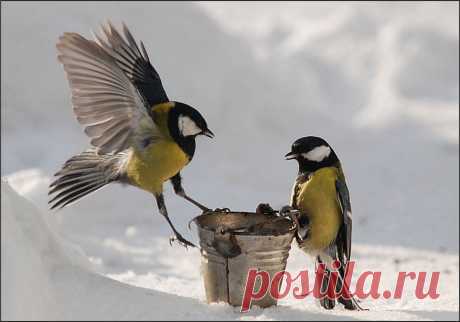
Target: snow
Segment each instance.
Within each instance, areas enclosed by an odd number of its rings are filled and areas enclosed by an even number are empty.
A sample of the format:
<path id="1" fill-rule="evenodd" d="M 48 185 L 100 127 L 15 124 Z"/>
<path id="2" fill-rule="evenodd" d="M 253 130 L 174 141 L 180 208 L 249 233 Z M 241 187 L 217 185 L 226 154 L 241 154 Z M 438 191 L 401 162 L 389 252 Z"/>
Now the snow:
<path id="1" fill-rule="evenodd" d="M 2 319 L 334 319 L 458 319 L 459 172 L 458 143 L 459 91 L 458 3 L 339 4 L 317 3 L 256 4 L 202 3 L 65 3 L 18 4 L 2 2 L 2 92 L 1 103 L 2 177 L 8 180 L 2 187 Z M 260 202 L 269 202 L 277 208 L 287 203 L 296 168 L 282 158 L 297 137 L 309 135 L 323 136 L 332 146 L 344 165 L 353 203 L 353 253 L 359 272 L 368 269 L 382 270 L 385 288 L 393 284 L 398 270 L 441 271 L 439 300 L 415 300 L 410 284 L 402 300 L 363 300 L 370 312 L 322 311 L 311 298 L 301 302 L 287 298 L 277 308 L 255 309 L 244 315 L 227 305 L 206 305 L 200 277 L 198 251 L 168 246 L 169 229 L 155 207 L 152 197 L 132 187 L 110 186 L 59 212 L 47 211 L 47 186 L 52 175 L 68 157 L 83 150 L 89 142 L 72 116 L 67 81 L 56 59 L 55 42 L 64 31 L 75 31 L 87 35 L 108 17 L 116 23 L 125 21 L 135 36 L 143 40 L 171 98 L 189 103 L 203 112 L 216 139 L 199 138 L 195 158 L 183 173 L 185 189 L 193 197 L 211 207 L 251 210 Z M 188 231 L 187 224 L 199 211 L 174 195 L 167 184 L 166 201 L 172 219 L 184 236 L 196 241 L 196 230 Z M 314 264 L 294 247 L 289 259 L 288 269 L 312 268 Z"/>
<path id="2" fill-rule="evenodd" d="M 2 180 L 2 250 L 2 320 L 22 320 L 26 319 L 45 320 L 87 320 L 91 319 L 118 320 L 145 320 L 178 319 L 206 320 L 221 319 L 243 319 L 250 318 L 267 320 L 291 319 L 314 320 L 351 318 L 368 319 L 441 319 L 458 320 L 458 256 L 402 248 L 356 245 L 354 251 L 359 270 L 382 270 L 384 287 L 391 289 L 395 282 L 395 272 L 418 269 L 430 272 L 442 271 L 438 292 L 442 295 L 438 300 L 416 301 L 413 296 L 415 283 L 408 283 L 402 300 L 368 301 L 362 303 L 371 311 L 354 313 L 340 309 L 326 313 L 311 298 L 301 301 L 290 298 L 281 300 L 278 307 L 265 309 L 255 308 L 248 314 L 240 314 L 237 309 L 224 304 L 205 305 L 204 291 L 199 271 L 199 261 L 199 252 L 195 250 L 186 251 L 180 248 L 171 248 L 165 240 L 157 239 L 154 247 L 148 248 L 125 241 L 105 240 L 103 244 L 140 263 L 147 262 L 152 270 L 141 274 L 130 270 L 123 273 L 102 275 L 95 272 L 98 262 L 86 257 L 82 250 L 71 244 L 54 231 L 53 217 L 38 210 L 31 202 L 20 196 L 10 186 L 6 180 Z M 295 248 L 288 262 L 288 271 L 296 272 L 314 264 Z M 14 186 L 18 183 L 8 179 Z"/>
<path id="3" fill-rule="evenodd" d="M 62 241 L 50 229 L 47 216 L 41 213 L 29 202 L 15 193 L 6 183 L 2 181 L 2 287 L 2 320 L 53 320 L 68 319 L 72 320 L 89 319 L 163 319 L 167 318 L 180 319 L 193 317 L 193 312 L 189 317 L 186 310 L 202 305 L 196 300 L 130 286 L 115 281 L 92 272 L 80 264 L 74 262 L 77 256 L 62 247 Z M 162 304 L 180 302 L 185 311 L 178 311 L 174 306 Z M 201 318 L 200 312 L 195 318 Z"/>

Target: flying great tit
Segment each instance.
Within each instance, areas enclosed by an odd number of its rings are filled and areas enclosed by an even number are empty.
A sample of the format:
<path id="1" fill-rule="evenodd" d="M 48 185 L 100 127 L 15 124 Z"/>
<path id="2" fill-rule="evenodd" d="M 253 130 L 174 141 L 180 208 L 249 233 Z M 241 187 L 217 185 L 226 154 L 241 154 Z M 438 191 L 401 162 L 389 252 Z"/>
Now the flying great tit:
<path id="1" fill-rule="evenodd" d="M 331 275 L 332 263 L 337 260 L 340 262 L 336 289 L 341 290 L 345 277 L 345 267 L 350 258 L 351 250 L 352 214 L 349 193 L 341 164 L 336 154 L 329 144 L 322 138 L 311 136 L 298 139 L 292 144 L 291 151 L 285 155 L 286 160 L 297 159 L 299 170 L 292 191 L 290 204 L 292 208 L 300 210 L 301 214 L 297 219 L 299 226 L 297 240 L 299 247 L 308 254 L 316 258 L 317 264 L 322 262 L 326 266 L 321 288 L 322 293 L 326 292 Z M 353 298 L 339 296 L 338 301 L 344 305 L 346 309 L 354 310 L 361 309 Z M 325 296 L 320 301 L 321 306 L 327 309 L 333 309 L 335 305 L 335 299 Z M 348 290 L 348 285 L 343 286 Z"/>
<path id="2" fill-rule="evenodd" d="M 170 101 L 163 87 L 158 73 L 152 65 L 142 42 L 139 47 L 127 27 L 123 24 L 123 37 L 109 22 L 101 27 L 106 39 L 96 34 L 93 42 L 76 33 L 64 33 L 57 42 L 58 60 L 62 63 L 71 88 L 73 109 L 79 123 L 85 127 L 84 131 L 91 140 L 91 148 L 69 159 L 56 174 L 57 178 L 50 186 L 49 195 L 57 194 L 49 201 L 52 209 L 57 207 L 61 208 L 112 182 L 124 183 L 138 187 L 153 194 L 160 212 L 166 219 L 174 234 L 170 241 L 175 240 L 185 246 L 194 246 L 181 236 L 170 221 L 163 197 L 163 182 L 170 180 L 176 194 L 189 201 L 204 211 L 210 210 L 188 196 L 182 187 L 180 171 L 192 160 L 195 150 L 195 138 L 200 135 L 214 137 L 202 115 L 194 108 L 184 103 Z"/>

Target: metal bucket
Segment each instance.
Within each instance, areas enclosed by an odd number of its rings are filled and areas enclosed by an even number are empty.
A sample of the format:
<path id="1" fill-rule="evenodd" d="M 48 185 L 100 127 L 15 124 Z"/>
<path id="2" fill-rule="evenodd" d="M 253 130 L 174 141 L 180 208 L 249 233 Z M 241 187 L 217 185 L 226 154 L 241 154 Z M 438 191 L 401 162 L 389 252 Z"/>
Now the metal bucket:
<path id="1" fill-rule="evenodd" d="M 277 216 L 243 212 L 214 212 L 204 214 L 195 218 L 193 222 L 197 223 L 201 249 L 201 266 L 207 302 L 225 302 L 235 306 L 241 306 L 245 289 L 248 271 L 252 268 L 267 271 L 272 279 L 274 274 L 285 269 L 288 256 L 295 230 L 295 225 L 289 219 Z M 267 307 L 277 304 L 277 300 L 272 298 L 268 292 L 262 299 L 252 301 L 252 305 Z M 258 291 L 261 285 L 260 279 L 256 279 L 254 291 Z"/>

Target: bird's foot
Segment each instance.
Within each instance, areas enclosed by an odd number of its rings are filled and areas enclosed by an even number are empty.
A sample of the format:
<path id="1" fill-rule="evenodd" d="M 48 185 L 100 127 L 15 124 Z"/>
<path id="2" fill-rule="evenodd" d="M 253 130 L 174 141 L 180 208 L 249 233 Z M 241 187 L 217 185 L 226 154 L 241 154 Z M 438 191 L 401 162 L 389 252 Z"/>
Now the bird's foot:
<path id="1" fill-rule="evenodd" d="M 198 208 L 202 209 L 201 210 L 203 215 L 204 214 L 210 212 L 212 212 L 212 209 L 209 208 L 204 206 L 202 206 Z"/>
<path id="2" fill-rule="evenodd" d="M 345 309 L 350 310 L 365 311 L 369 311 L 369 309 L 365 308 L 364 308 L 358 303 L 362 302 L 360 300 L 353 297 L 354 298 L 348 299 L 342 297 L 338 297 L 338 302 L 344 305 Z"/>
<path id="3" fill-rule="evenodd" d="M 287 205 L 288 206 L 283 206 L 279 211 L 279 215 L 283 217 L 289 217 L 293 220 L 297 222 L 297 218 L 301 213 L 299 210 Z"/>
<path id="4" fill-rule="evenodd" d="M 229 212 L 232 211 L 228 208 L 216 208 L 212 211 L 215 212 Z"/>
<path id="5" fill-rule="evenodd" d="M 172 245 L 173 242 L 178 242 L 178 243 L 186 248 L 189 246 L 192 247 L 196 247 L 195 245 L 187 240 L 178 233 L 173 236 L 170 237 L 169 242 L 172 247 Z"/>
<path id="6" fill-rule="evenodd" d="M 291 213 L 297 211 L 294 208 L 288 205 L 286 205 L 282 207 L 279 211 L 280 215 L 283 216 L 289 216 Z"/>
<path id="7" fill-rule="evenodd" d="M 334 309 L 335 305 L 335 301 L 334 299 L 330 299 L 326 297 L 321 299 L 320 298 L 320 303 L 323 308 L 327 310 L 331 310 Z"/>
<path id="8" fill-rule="evenodd" d="M 256 213 L 266 215 L 275 215 L 277 212 L 267 203 L 261 203 L 257 206 L 256 211 Z"/>

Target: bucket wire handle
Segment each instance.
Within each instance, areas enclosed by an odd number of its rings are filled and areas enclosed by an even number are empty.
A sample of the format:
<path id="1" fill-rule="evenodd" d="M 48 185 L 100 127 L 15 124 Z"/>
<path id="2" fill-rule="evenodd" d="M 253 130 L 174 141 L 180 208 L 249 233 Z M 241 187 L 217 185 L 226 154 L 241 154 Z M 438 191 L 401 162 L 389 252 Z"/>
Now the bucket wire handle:
<path id="1" fill-rule="evenodd" d="M 224 257 L 229 258 L 235 257 L 241 254 L 241 249 L 233 233 L 234 229 L 227 229 L 221 226 L 216 228 L 211 245 L 216 251 Z"/>
<path id="2" fill-rule="evenodd" d="M 215 229 L 212 243 L 206 242 L 207 247 L 212 247 L 220 254 L 224 257 L 230 258 L 235 257 L 241 254 L 241 249 L 232 233 L 236 231 L 244 228 L 244 226 L 232 229 L 220 226 Z M 227 214 L 232 211 L 228 208 L 218 208 L 211 212 L 223 212 Z M 190 231 L 192 229 L 191 224 L 194 223 L 197 225 L 196 221 L 197 217 L 194 217 L 188 223 L 188 227 Z M 200 244 L 199 248 L 201 253 L 203 250 Z M 211 216 L 214 214 L 210 213 L 206 214 Z"/>

